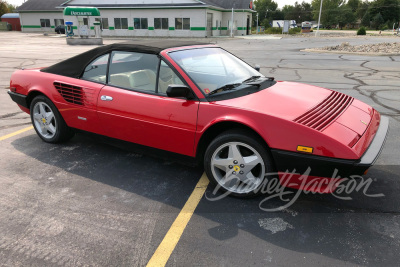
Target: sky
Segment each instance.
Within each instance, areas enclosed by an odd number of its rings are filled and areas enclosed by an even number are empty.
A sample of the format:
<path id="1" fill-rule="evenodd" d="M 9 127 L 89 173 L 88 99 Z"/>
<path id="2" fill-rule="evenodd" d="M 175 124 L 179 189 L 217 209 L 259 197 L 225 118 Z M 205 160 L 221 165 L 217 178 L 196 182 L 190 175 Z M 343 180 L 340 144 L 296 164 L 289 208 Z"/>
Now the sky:
<path id="1" fill-rule="evenodd" d="M 6 0 L 6 2 L 8 2 L 10 4 L 17 5 L 15 6 L 20 6 L 24 1 L 25 0 Z"/>
<path id="2" fill-rule="evenodd" d="M 273 0 L 278 3 L 279 8 L 281 8 L 286 5 L 292 5 L 297 1 L 295 0 Z M 23 0 L 6 0 L 8 3 L 19 6 L 20 5 L 25 1 Z M 311 0 L 305 0 L 305 2 L 311 2 Z M 297 0 L 298 2 L 302 2 L 304 0 Z"/>
<path id="3" fill-rule="evenodd" d="M 278 2 L 278 7 L 281 8 L 286 5 L 294 5 L 294 4 L 296 1 L 300 3 L 304 1 L 305 2 L 311 3 L 311 0 L 274 0 L 277 4 Z"/>

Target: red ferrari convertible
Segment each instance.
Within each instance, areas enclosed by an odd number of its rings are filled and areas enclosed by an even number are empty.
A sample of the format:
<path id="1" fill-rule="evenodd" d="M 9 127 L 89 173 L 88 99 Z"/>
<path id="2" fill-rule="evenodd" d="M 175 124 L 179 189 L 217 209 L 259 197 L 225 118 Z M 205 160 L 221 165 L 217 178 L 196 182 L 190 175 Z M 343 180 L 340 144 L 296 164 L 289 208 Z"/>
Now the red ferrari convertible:
<path id="1" fill-rule="evenodd" d="M 73 136 L 76 129 L 179 154 L 198 159 L 204 165 L 205 171 L 210 180 L 223 191 L 239 197 L 253 196 L 258 193 L 271 173 L 278 173 L 283 186 L 304 189 L 304 180 L 346 177 L 350 175 L 363 175 L 376 160 L 384 144 L 388 130 L 388 119 L 366 104 L 344 94 L 319 87 L 297 83 L 277 81 L 264 75 L 227 51 L 215 45 L 164 40 L 116 44 L 99 47 L 46 68 L 18 70 L 12 74 L 9 94 L 22 110 L 29 114 L 37 134 L 45 142 L 56 143 L 68 140 Z M 313 188 L 307 190 L 328 192 L 333 187 Z"/>

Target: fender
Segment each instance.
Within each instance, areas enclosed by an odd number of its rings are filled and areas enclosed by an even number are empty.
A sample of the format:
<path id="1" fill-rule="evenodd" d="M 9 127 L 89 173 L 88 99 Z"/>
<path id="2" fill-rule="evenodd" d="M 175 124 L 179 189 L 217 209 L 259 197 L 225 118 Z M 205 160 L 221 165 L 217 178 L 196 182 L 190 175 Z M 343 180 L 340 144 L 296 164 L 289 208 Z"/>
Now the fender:
<path id="1" fill-rule="evenodd" d="M 229 123 L 234 124 L 238 126 L 240 125 L 252 131 L 260 137 L 265 143 L 269 147 L 268 141 L 262 136 L 259 128 L 255 122 L 247 117 L 239 114 L 235 114 L 237 115 L 223 116 L 214 119 L 204 126 L 197 125 L 197 129 L 195 137 L 194 152 L 195 156 L 200 150 L 199 146 L 203 140 L 202 139 L 207 132 L 213 127 L 219 124 L 224 123 Z M 203 149 L 207 149 L 204 147 L 200 148 Z M 202 129 L 199 131 L 200 127 Z M 207 143 L 204 145 L 208 145 Z M 219 134 L 220 132 L 216 133 Z"/>

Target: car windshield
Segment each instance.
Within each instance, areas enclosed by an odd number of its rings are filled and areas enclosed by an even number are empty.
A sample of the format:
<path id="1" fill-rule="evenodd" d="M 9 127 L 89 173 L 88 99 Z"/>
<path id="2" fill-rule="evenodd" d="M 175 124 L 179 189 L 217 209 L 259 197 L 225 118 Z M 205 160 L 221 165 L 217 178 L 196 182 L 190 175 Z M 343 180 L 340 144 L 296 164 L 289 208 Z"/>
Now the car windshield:
<path id="1" fill-rule="evenodd" d="M 220 48 L 214 47 L 208 48 L 192 49 L 173 52 L 170 53 L 171 58 L 186 72 L 201 89 L 205 94 L 209 94 L 215 90 L 223 87 L 227 85 L 235 85 L 240 84 L 252 77 L 265 77 L 256 70 L 241 60 L 231 54 Z"/>

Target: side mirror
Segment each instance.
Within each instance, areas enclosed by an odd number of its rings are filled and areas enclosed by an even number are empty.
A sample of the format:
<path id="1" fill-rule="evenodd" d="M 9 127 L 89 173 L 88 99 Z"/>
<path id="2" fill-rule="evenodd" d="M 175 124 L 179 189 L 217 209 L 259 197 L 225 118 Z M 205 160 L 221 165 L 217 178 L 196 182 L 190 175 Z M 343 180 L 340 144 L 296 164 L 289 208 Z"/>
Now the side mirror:
<path id="1" fill-rule="evenodd" d="M 173 84 L 169 85 L 166 92 L 168 97 L 181 97 L 189 99 L 193 99 L 193 95 L 191 91 L 187 86 L 183 85 L 180 85 Z"/>
<path id="2" fill-rule="evenodd" d="M 256 64 L 254 67 L 254 69 L 258 71 L 259 73 L 260 69 L 260 65 Z"/>

